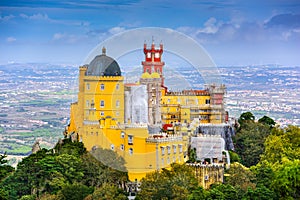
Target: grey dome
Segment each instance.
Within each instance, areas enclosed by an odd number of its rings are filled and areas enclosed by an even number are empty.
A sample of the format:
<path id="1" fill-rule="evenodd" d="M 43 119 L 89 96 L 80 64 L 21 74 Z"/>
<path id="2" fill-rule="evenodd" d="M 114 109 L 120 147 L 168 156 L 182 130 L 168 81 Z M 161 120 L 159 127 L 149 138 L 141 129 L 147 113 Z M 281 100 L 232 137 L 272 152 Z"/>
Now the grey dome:
<path id="1" fill-rule="evenodd" d="M 102 55 L 99 55 L 94 58 L 88 66 L 88 68 L 86 74 L 88 76 L 121 76 L 121 72 L 120 68 L 118 64 L 114 59 L 110 57 L 105 55 L 105 50 L 104 48 Z"/>

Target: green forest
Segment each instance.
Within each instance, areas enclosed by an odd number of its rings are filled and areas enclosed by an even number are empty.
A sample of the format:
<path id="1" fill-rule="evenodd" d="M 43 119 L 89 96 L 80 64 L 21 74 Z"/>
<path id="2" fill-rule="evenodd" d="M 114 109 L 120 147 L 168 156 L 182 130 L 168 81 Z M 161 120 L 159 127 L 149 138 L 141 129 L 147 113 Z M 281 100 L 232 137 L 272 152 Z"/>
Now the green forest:
<path id="1" fill-rule="evenodd" d="M 242 114 L 238 120 L 234 142 L 235 150 L 230 152 L 231 162 L 230 168 L 225 171 L 224 183 L 211 185 L 209 189 L 205 190 L 198 183 L 191 168 L 187 165 L 173 164 L 171 169 L 164 169 L 149 174 L 141 180 L 141 189 L 137 194 L 136 199 L 162 200 L 173 199 L 183 200 L 212 199 L 255 199 L 259 200 L 268 199 L 300 199 L 300 128 L 296 126 L 289 126 L 285 128 L 278 127 L 272 119 L 266 116 L 256 120 L 254 115 L 250 111 Z M 124 187 L 129 180 L 124 165 L 126 161 L 110 150 L 106 150 L 99 148 L 88 153 L 81 142 L 72 142 L 68 139 L 64 139 L 52 149 L 43 149 L 23 159 L 15 169 L 8 165 L 5 154 L 0 156 L 0 199 L 7 200 L 19 199 L 24 200 L 72 200 L 127 199 L 128 194 Z M 107 166 L 98 161 L 103 159 L 114 164 L 119 169 L 125 169 L 121 172 Z M 96 159 L 102 156 L 107 158 Z"/>

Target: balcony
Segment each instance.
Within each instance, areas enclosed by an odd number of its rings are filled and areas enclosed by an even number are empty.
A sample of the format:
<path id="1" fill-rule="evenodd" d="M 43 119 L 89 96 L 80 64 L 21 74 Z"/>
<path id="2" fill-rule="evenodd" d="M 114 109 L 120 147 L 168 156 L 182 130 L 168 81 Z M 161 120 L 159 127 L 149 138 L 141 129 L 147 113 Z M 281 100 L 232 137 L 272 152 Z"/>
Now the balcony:
<path id="1" fill-rule="evenodd" d="M 182 135 L 170 135 L 172 134 L 166 135 L 159 134 L 157 135 L 153 135 L 147 138 L 146 141 L 148 143 L 165 143 L 177 141 L 183 141 L 183 139 Z"/>

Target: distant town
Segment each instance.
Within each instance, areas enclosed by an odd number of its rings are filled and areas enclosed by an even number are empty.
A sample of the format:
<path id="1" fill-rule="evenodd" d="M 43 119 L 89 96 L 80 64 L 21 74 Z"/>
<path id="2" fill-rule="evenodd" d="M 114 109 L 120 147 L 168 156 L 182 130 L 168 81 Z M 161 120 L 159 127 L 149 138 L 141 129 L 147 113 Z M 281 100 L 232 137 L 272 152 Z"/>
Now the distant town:
<path id="1" fill-rule="evenodd" d="M 6 152 L 11 155 L 27 155 L 31 150 L 33 143 L 38 139 L 42 147 L 51 148 L 63 135 L 64 128 L 68 123 L 69 111 L 70 103 L 77 99 L 77 88 L 78 66 L 43 64 L 30 63 L 26 64 L 14 64 L 0 65 L 0 153 Z M 229 112 L 230 117 L 235 118 L 239 117 L 241 113 L 249 111 L 259 118 L 266 115 L 274 119 L 279 125 L 284 126 L 289 124 L 300 125 L 300 104 L 299 106 L 300 93 L 299 89 L 300 83 L 299 77 L 300 77 L 299 67 L 292 67 L 276 65 L 261 65 L 257 66 L 234 66 L 218 67 L 224 83 L 227 89 L 226 100 L 226 108 Z M 196 89 L 199 82 L 200 76 L 190 76 L 194 74 L 193 69 L 188 69 L 184 68 L 181 72 L 182 76 Z"/>

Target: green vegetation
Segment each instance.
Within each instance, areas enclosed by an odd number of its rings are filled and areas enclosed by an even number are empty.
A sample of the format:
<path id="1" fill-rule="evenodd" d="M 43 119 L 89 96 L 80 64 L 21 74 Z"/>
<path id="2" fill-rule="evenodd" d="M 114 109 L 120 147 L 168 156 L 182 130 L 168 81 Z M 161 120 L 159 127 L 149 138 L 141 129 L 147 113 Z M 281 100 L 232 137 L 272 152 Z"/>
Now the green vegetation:
<path id="1" fill-rule="evenodd" d="M 120 188 L 128 179 L 127 173 L 123 172 L 117 171 L 104 165 L 96 159 L 89 153 L 84 148 L 82 143 L 75 142 L 65 139 L 50 150 L 43 149 L 23 159 L 18 165 L 16 170 L 12 173 L 7 172 L 4 178 L 1 179 L 0 186 L 0 199 L 39 199 L 83 199 L 95 191 L 106 184 L 113 188 Z M 121 159 L 113 151 L 110 160 L 116 160 Z M 115 192 L 117 196 L 121 194 L 119 190 L 110 190 Z"/>
<path id="2" fill-rule="evenodd" d="M 230 199 L 260 200 L 275 199 L 300 199 L 300 127 L 290 126 L 283 129 L 275 126 L 271 118 L 264 116 L 256 122 L 253 113 L 243 113 L 239 121 L 240 125 L 234 138 L 235 151 L 230 151 L 231 163 L 230 168 L 225 171 L 224 183 L 214 184 L 206 190 L 200 186 L 191 167 L 184 164 L 172 164 L 170 169 L 164 169 L 147 174 L 141 181 L 141 189 L 138 193 L 136 199 L 154 200 L 159 199 L 197 200 L 204 199 L 210 200 L 215 199 L 225 200 Z M 88 153 L 81 142 L 71 142 L 68 138 L 57 144 L 54 148 L 49 150 L 43 149 L 25 158 L 20 162 L 15 170 L 7 164 L 6 155 L 0 155 L 0 199 L 45 200 L 59 200 L 72 199 L 77 200 L 119 199 L 127 199 L 127 194 L 124 190 L 124 186 L 128 179 L 124 159 L 112 151 L 99 148 Z M 195 149 L 189 149 L 190 162 L 195 162 Z M 33 132 L 41 135 L 45 134 L 46 130 L 39 130 Z M 8 141 L 7 145 L 12 145 Z"/>
<path id="3" fill-rule="evenodd" d="M 290 126 L 284 129 L 275 126 L 274 122 L 270 117 L 264 116 L 255 123 L 255 117 L 252 113 L 248 112 L 242 114 L 239 120 L 239 125 L 234 141 L 235 147 L 235 151 L 229 151 L 232 163 L 229 169 L 225 171 L 224 183 L 211 185 L 211 187 L 206 191 L 195 182 L 192 172 L 184 165 L 173 164 L 171 170 L 164 169 L 160 172 L 155 172 L 146 176 L 142 181 L 141 191 L 138 195 L 137 199 L 185 199 L 193 200 L 212 199 L 219 199 L 223 200 L 232 199 L 255 199 L 259 200 L 280 199 L 300 199 L 300 128 L 295 126 Z M 189 161 L 194 163 L 194 150 L 190 148 L 189 153 L 190 157 Z"/>

